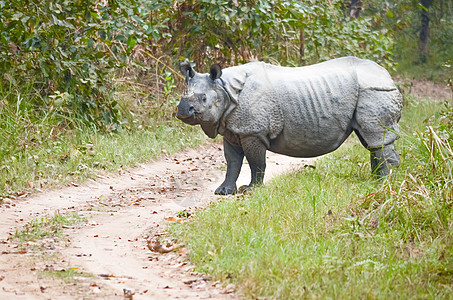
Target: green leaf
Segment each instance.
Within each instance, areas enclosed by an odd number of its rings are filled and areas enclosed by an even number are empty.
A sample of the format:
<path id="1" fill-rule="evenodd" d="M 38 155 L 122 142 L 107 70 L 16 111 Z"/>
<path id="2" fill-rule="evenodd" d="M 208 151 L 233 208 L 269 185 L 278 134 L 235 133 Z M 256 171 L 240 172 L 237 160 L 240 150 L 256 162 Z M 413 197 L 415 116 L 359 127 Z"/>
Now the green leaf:
<path id="1" fill-rule="evenodd" d="M 132 49 L 135 45 L 137 42 L 137 41 L 132 35 L 130 36 L 129 36 L 127 44 L 129 49 Z"/>
<path id="2" fill-rule="evenodd" d="M 153 38 L 155 41 L 159 41 L 160 39 L 159 31 L 155 29 L 151 32 Z"/>
<path id="3" fill-rule="evenodd" d="M 419 8 L 423 10 L 428 11 L 428 8 L 427 8 L 421 4 L 419 4 L 418 7 Z"/>
<path id="4" fill-rule="evenodd" d="M 126 42 L 126 39 L 124 35 L 119 35 L 115 37 L 115 40 L 122 42 Z"/>

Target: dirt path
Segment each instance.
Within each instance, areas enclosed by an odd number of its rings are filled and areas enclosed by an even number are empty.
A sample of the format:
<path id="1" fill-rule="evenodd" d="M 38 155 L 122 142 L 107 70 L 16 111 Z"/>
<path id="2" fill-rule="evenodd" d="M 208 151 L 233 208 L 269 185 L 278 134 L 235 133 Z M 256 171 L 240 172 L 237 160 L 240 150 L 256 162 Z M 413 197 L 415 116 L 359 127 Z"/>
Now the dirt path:
<path id="1" fill-rule="evenodd" d="M 220 197 L 213 196 L 213 192 L 223 179 L 224 159 L 220 144 L 209 144 L 195 150 L 186 150 L 111 178 L 101 177 L 82 186 L 74 186 L 38 194 L 21 199 L 13 199 L 0 207 L 0 299 L 60 299 L 75 298 L 84 299 L 115 298 L 154 299 L 236 299 L 232 287 L 225 287 L 205 276 L 193 272 L 193 267 L 186 263 L 187 251 L 183 248 L 164 254 L 150 251 L 147 246 L 148 241 L 164 235 L 166 222 L 177 220 L 177 213 L 186 209 L 191 210 L 207 206 L 212 201 L 219 201 Z M 50 238 L 18 247 L 10 237 L 15 231 L 29 221 L 36 218 L 68 213 L 75 210 L 89 221 L 65 228 L 63 240 Z M 278 174 L 307 164 L 307 160 L 269 154 L 266 180 Z M 248 183 L 250 176 L 248 165 L 244 167 L 237 186 Z M 67 282 L 43 274 L 77 273 Z M 88 277 L 78 273 L 93 274 Z"/>

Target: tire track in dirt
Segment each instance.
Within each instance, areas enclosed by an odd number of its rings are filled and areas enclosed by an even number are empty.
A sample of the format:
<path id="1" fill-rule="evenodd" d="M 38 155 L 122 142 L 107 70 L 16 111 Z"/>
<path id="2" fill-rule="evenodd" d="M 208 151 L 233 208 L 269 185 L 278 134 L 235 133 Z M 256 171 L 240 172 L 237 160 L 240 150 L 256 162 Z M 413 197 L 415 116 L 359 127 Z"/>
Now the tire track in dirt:
<path id="1" fill-rule="evenodd" d="M 0 287 L 0 298 L 35 299 L 83 298 L 88 299 L 132 297 L 136 299 L 230 299 L 237 298 L 230 286 L 225 288 L 218 282 L 213 282 L 209 277 L 194 273 L 192 267 L 186 263 L 186 252 L 184 248 L 165 254 L 152 253 L 147 247 L 147 241 L 163 235 L 168 220 L 174 220 L 177 213 L 185 209 L 201 208 L 220 198 L 213 195 L 214 190 L 223 180 L 225 164 L 220 144 L 208 144 L 196 149 L 186 149 L 172 156 L 167 156 L 158 161 L 144 165 L 111 178 L 103 177 L 78 187 L 73 186 L 34 195 L 0 207 Z M 9 239 L 16 229 L 32 219 L 76 210 L 89 221 L 66 229 L 64 241 L 45 240 L 39 251 L 29 248 L 20 249 Z M 306 165 L 308 160 L 291 158 L 268 153 L 266 180 L 277 174 Z M 42 270 L 64 272 L 70 269 L 95 275 L 93 277 L 77 276 L 68 283 L 42 275 Z M 238 181 L 238 186 L 249 183 L 250 178 L 249 167 L 245 166 Z"/>

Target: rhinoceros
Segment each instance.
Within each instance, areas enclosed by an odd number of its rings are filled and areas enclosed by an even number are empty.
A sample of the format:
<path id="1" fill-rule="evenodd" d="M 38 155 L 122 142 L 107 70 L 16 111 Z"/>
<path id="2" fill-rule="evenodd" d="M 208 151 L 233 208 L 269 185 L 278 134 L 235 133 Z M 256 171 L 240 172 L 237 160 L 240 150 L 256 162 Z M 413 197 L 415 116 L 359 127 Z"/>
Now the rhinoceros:
<path id="1" fill-rule="evenodd" d="M 200 125 L 207 137 L 214 138 L 219 134 L 223 136 L 224 152 L 227 164 L 225 181 L 215 190 L 215 194 L 233 194 L 237 192 L 236 182 L 245 156 L 251 169 L 251 181 L 247 189 L 263 182 L 266 163 L 266 150 L 294 157 L 316 157 L 333 151 L 339 147 L 354 130 L 363 146 L 370 151 L 372 172 L 378 176 L 387 176 L 390 168 L 399 164 L 400 158 L 393 144 L 399 137 L 399 121 L 402 111 L 402 96 L 387 71 L 373 61 L 352 57 L 344 57 L 308 66 L 298 67 L 283 67 L 260 62 L 253 62 L 223 69 L 217 64 L 211 65 L 209 73 L 196 73 L 187 61 L 179 63 L 179 69 L 186 78 L 187 88 L 183 93 L 177 111 L 177 118 L 190 125 Z"/>

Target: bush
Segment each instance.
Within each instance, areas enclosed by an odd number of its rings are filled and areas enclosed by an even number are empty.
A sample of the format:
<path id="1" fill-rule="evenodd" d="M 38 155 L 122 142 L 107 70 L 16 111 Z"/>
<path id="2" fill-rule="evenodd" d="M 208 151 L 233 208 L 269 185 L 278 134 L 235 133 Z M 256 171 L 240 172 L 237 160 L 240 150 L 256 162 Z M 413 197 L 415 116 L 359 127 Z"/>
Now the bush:
<path id="1" fill-rule="evenodd" d="M 32 84 L 33 90 L 31 101 L 39 108 L 57 108 L 62 116 L 73 118 L 73 114 L 83 123 L 100 125 L 119 122 L 119 113 L 116 102 L 111 99 L 110 75 L 112 70 L 121 69 L 131 64 L 135 65 L 130 58 L 131 53 L 136 45 L 148 38 L 151 28 L 144 20 L 150 7 L 142 8 L 133 0 L 109 1 L 106 5 L 99 1 L 81 0 L 37 1 L 12 0 L 0 2 L 0 83 L 3 89 L 18 89 L 18 95 L 23 87 Z M 16 101 L 14 97 L 9 101 Z"/>
<path id="2" fill-rule="evenodd" d="M 372 59 L 385 65 L 391 64 L 393 42 L 386 29 L 374 29 L 372 17 L 353 19 L 345 18 L 344 13 L 343 1 L 310 1 L 310 3 L 295 1 L 232 1 L 206 0 L 204 1 L 185 1 L 181 3 L 173 1 L 169 8 L 160 12 L 160 19 L 168 18 L 170 39 L 166 50 L 174 56 L 184 56 L 193 59 L 197 65 L 209 64 L 214 60 L 228 65 L 249 61 L 253 59 L 276 61 L 284 65 L 297 65 L 316 62 L 340 56 L 353 55 Z M 178 13 L 172 13 L 176 6 Z"/>

